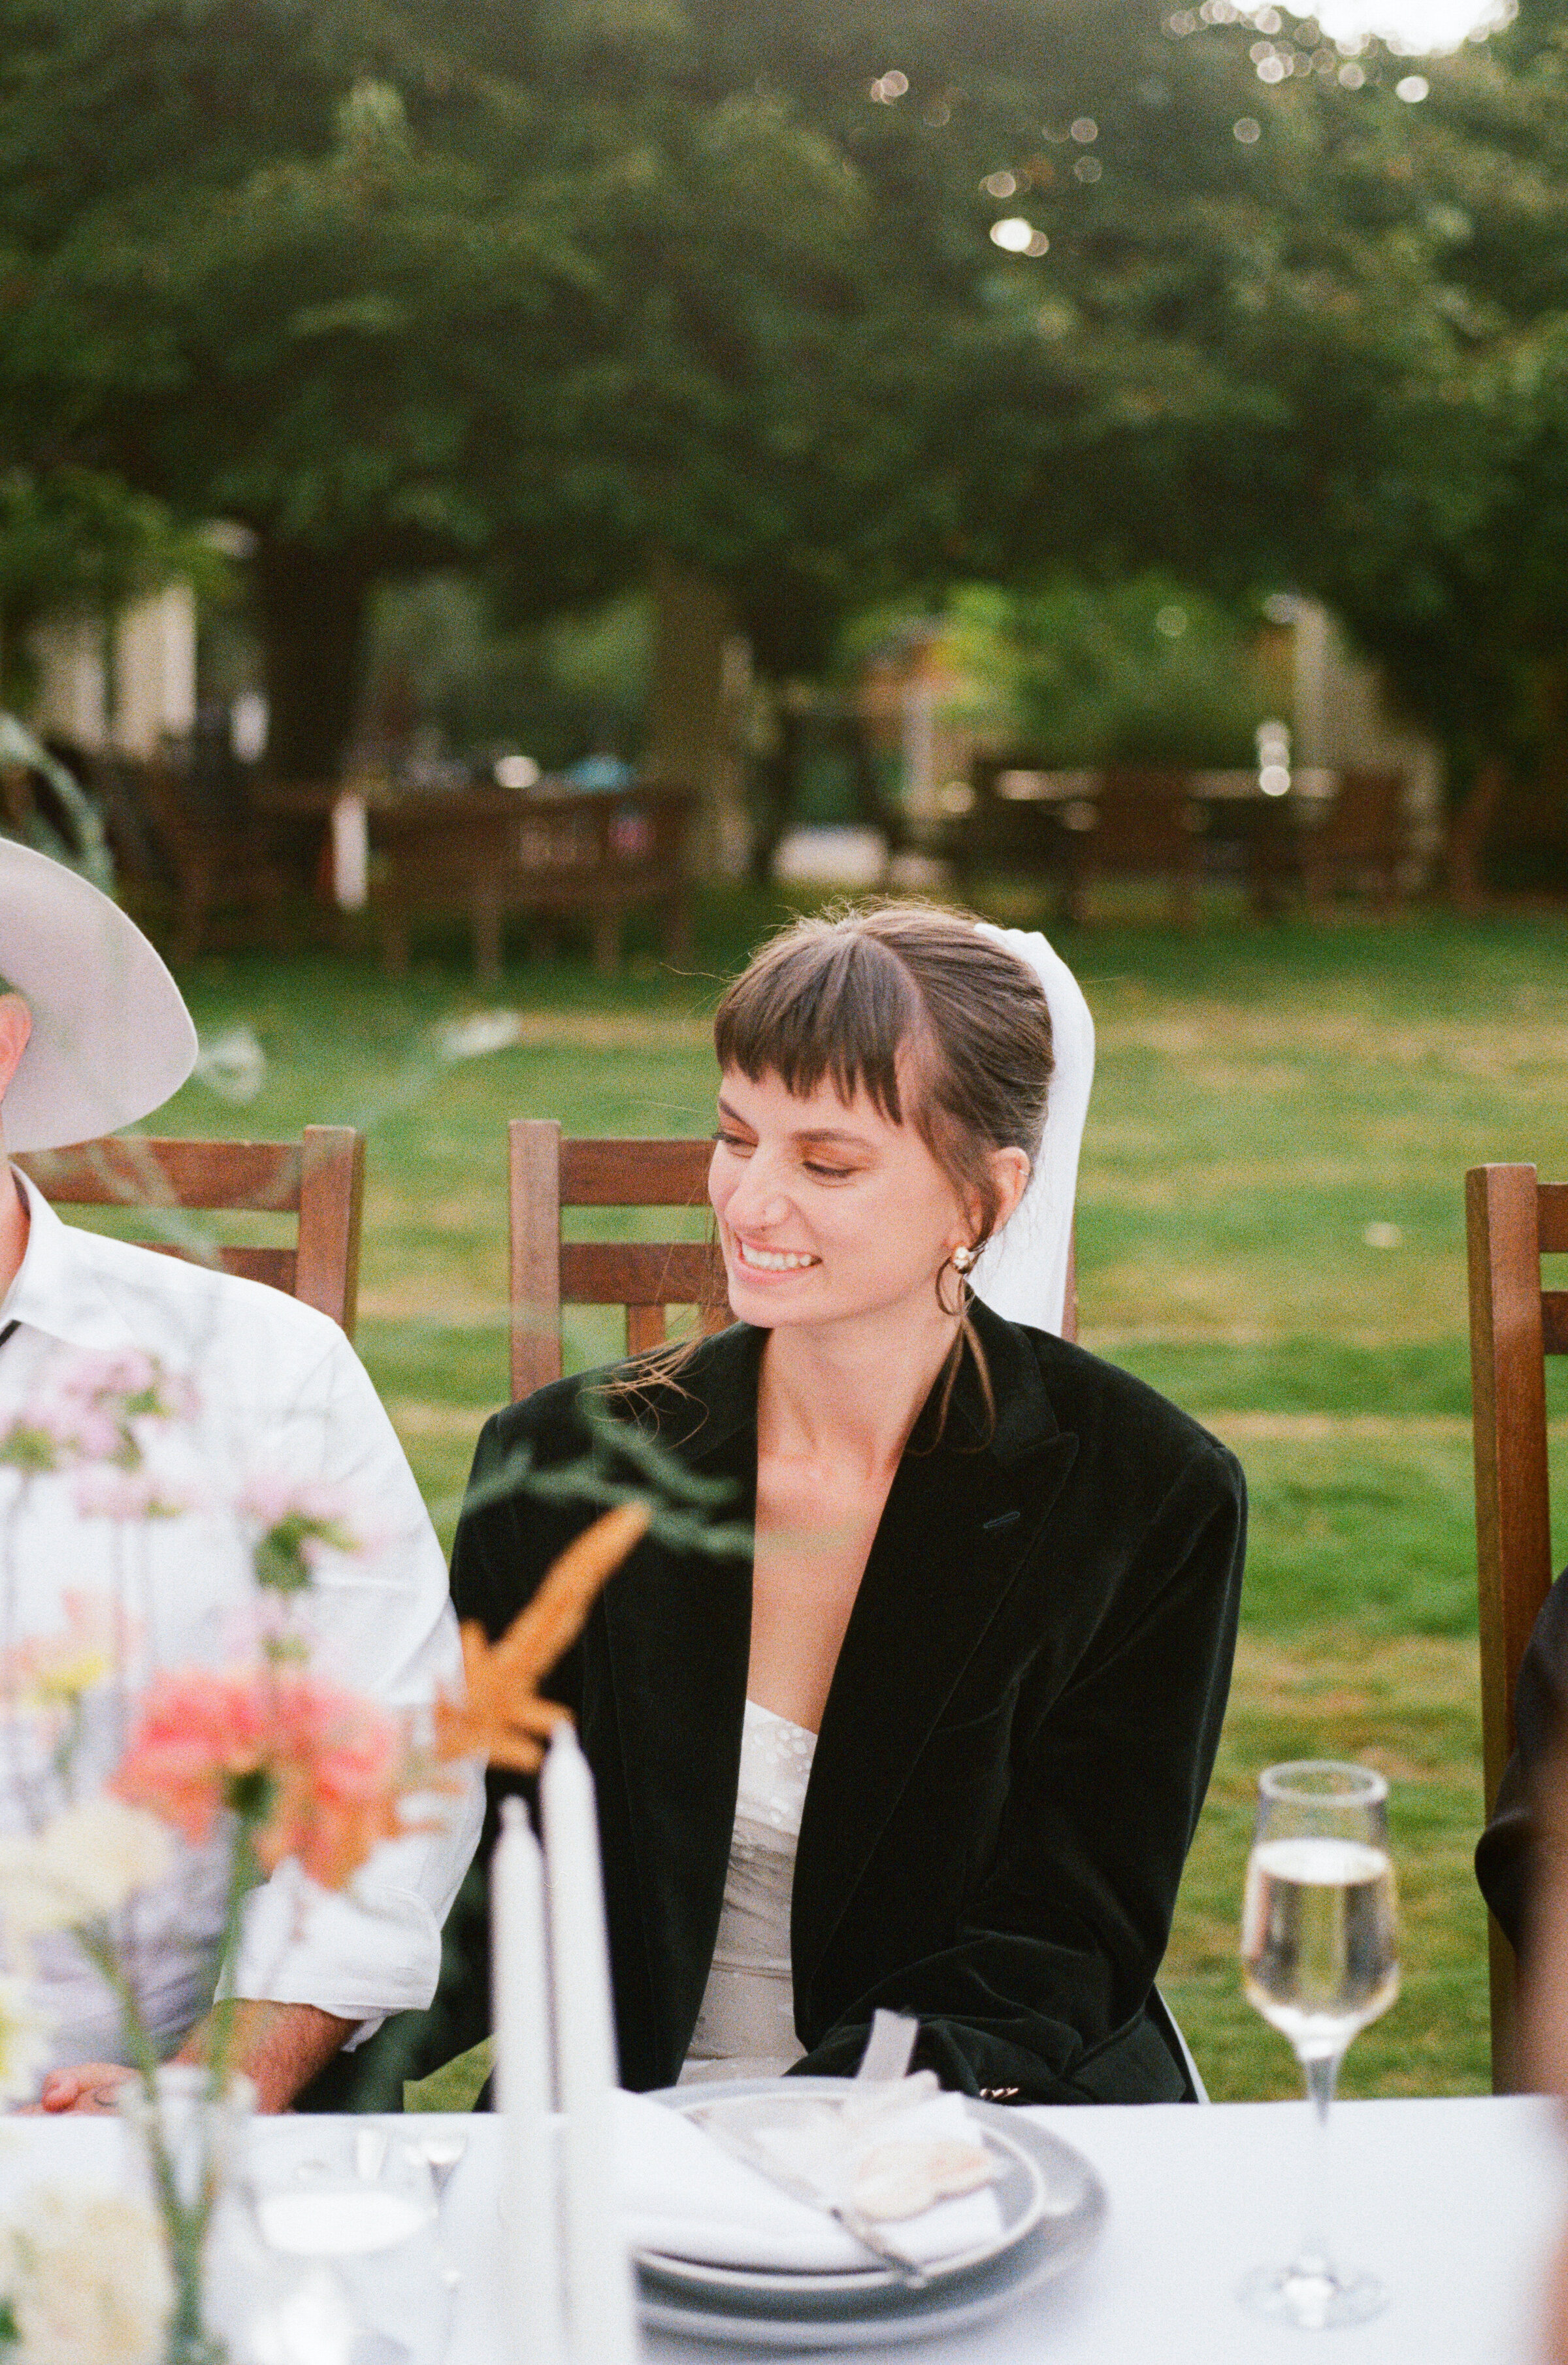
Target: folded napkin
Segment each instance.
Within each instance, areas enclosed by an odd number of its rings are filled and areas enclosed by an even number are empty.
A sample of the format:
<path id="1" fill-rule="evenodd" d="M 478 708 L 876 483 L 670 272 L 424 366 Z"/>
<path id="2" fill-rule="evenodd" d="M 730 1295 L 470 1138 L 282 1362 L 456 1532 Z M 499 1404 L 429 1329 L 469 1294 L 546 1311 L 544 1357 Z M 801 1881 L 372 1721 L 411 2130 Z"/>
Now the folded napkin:
<path id="1" fill-rule="evenodd" d="M 805 2271 L 864 2268 L 870 2263 L 866 2251 L 831 2216 L 784 2191 L 725 2151 L 683 2113 L 622 2091 L 616 2096 L 615 2138 L 618 2198 L 630 2246 L 701 2263 Z M 834 2127 L 838 2106 L 807 2095 L 769 2097 L 746 2111 L 745 2129 L 753 2141 L 772 2145 L 781 2167 L 810 2175 L 830 2199 L 849 2200 L 855 2167 L 875 2151 L 875 2169 L 897 2172 L 899 2147 L 930 2143 L 974 2144 L 979 2135 L 959 2094 L 924 2095 L 907 2106 L 868 2117 L 851 2102 L 853 2116 L 840 2135 Z M 996 2192 L 988 2185 L 909 2216 L 878 2221 L 879 2233 L 914 2263 L 925 2264 L 997 2241 L 1002 2229 Z"/>

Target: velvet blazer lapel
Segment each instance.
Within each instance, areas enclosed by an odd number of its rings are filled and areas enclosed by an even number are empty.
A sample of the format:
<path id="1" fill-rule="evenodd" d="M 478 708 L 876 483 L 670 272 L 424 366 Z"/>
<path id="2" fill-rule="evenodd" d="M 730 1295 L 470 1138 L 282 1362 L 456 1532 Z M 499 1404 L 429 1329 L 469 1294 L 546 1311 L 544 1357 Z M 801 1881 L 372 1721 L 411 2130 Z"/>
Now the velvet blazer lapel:
<path id="1" fill-rule="evenodd" d="M 1058 1428 L 1034 1359 L 1006 1326 L 980 1306 L 974 1312 L 997 1409 L 992 1425 L 972 1359 L 966 1356 L 938 1445 L 904 1454 L 873 1542 L 831 1687 L 808 1789 L 797 1858 L 792 1919 L 795 1995 L 804 1997 L 926 1743 L 1020 1571 L 1031 1559 L 1075 1456 L 1076 1439 Z M 627 1824 L 649 1950 L 650 1987 L 669 2007 L 662 2042 L 678 2059 L 690 2037 L 716 1935 L 734 1820 L 750 1635 L 750 1567 L 645 1550 L 603 1597 L 609 1661 L 627 1792 Z M 700 1475 L 728 1477 L 737 1489 L 730 1518 L 755 1518 L 757 1384 L 765 1334 L 738 1326 L 710 1343 L 682 1376 L 688 1395 L 660 1415 L 660 1436 Z"/>

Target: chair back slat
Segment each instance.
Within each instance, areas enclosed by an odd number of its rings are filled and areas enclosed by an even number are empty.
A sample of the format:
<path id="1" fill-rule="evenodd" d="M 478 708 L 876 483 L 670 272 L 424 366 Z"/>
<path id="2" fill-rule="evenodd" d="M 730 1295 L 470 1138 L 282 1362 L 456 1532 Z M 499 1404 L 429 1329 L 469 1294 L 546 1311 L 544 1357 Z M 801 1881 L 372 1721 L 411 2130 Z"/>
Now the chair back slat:
<path id="1" fill-rule="evenodd" d="M 202 1265 L 258 1282 L 296 1295 L 297 1257 L 293 1250 L 280 1248 L 227 1245 L 217 1248 L 210 1257 L 198 1256 L 195 1251 L 172 1241 L 140 1242 L 151 1252 Z"/>
<path id="2" fill-rule="evenodd" d="M 1533 1165 L 1509 1163 L 1473 1168 L 1466 1176 L 1466 1197 L 1484 1790 L 1489 1812 L 1515 1743 L 1514 1693 L 1520 1663 L 1553 1577 L 1545 1391 L 1545 1354 L 1568 1352 L 1568 1292 L 1542 1292 L 1540 1255 L 1568 1247 L 1568 1185 L 1540 1185 Z M 1515 1966 L 1505 1938 L 1493 1924 L 1490 1939 L 1494 2086 L 1510 2090 L 1515 2079 Z"/>
<path id="3" fill-rule="evenodd" d="M 17 1160 L 52 1204 L 66 1206 L 118 1206 L 185 1214 L 250 1212 L 293 1218 L 288 1245 L 219 1245 L 212 1259 L 221 1269 L 278 1288 L 327 1314 L 352 1337 L 355 1318 L 364 1169 L 364 1136 L 350 1126 L 308 1126 L 298 1141 L 233 1141 L 124 1136 L 24 1155 Z M 140 1244 L 197 1262 L 205 1259 L 179 1239 L 172 1222 L 170 1235 Z"/>
<path id="4" fill-rule="evenodd" d="M 29 1153 L 17 1160 L 52 1201 L 82 1205 L 162 1205 L 199 1210 L 298 1210 L 302 1154 L 299 1142 L 243 1142 L 119 1136 L 62 1149 Z"/>
<path id="5" fill-rule="evenodd" d="M 712 1142 L 705 1138 L 566 1138 L 560 1145 L 560 1201 L 565 1205 L 595 1206 L 617 1205 L 704 1206 Z"/>
<path id="6" fill-rule="evenodd" d="M 560 1244 L 561 1298 L 564 1304 L 661 1306 L 703 1305 L 722 1286 L 723 1264 L 716 1248 L 701 1242 L 570 1242 Z"/>
<path id="7" fill-rule="evenodd" d="M 516 1402 L 562 1375 L 560 1190 L 561 1126 L 555 1120 L 512 1120 L 509 1126 L 510 1361 L 512 1399 Z"/>
<path id="8" fill-rule="evenodd" d="M 667 1328 L 665 1309 L 662 1305 L 639 1305 L 628 1304 L 626 1307 L 627 1352 L 630 1357 L 650 1351 L 666 1343 Z"/>
<path id="9" fill-rule="evenodd" d="M 1538 1187 L 1540 1245 L 1542 1253 L 1568 1253 L 1568 1183 L 1540 1183 Z"/>

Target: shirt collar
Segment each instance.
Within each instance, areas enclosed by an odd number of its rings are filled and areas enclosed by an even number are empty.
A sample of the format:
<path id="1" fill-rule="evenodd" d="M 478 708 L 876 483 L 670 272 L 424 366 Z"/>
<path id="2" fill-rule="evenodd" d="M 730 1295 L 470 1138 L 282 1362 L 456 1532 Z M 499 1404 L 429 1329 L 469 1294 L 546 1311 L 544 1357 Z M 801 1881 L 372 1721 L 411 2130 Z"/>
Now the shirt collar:
<path id="1" fill-rule="evenodd" d="M 66 1225 L 31 1179 L 14 1167 L 10 1171 L 26 1199 L 29 1216 L 28 1240 L 22 1262 L 0 1307 L 0 1327 L 15 1321 L 75 1348 L 89 1351 L 117 1351 L 138 1343 L 124 1317 L 106 1294 L 92 1261 L 91 1244 L 95 1237 Z"/>

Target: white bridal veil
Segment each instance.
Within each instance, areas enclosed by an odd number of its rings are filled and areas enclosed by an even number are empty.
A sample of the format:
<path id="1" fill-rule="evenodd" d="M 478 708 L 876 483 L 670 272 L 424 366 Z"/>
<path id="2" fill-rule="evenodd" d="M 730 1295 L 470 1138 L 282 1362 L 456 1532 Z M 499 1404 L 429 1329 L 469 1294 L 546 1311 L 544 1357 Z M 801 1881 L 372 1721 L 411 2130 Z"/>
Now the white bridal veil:
<path id="1" fill-rule="evenodd" d="M 992 1310 L 1012 1320 L 1060 1335 L 1062 1324 L 1080 1150 L 1093 1076 L 1094 1030 L 1088 1006 L 1074 976 L 1042 934 L 980 924 L 979 929 L 1016 955 L 1039 975 L 1049 1004 L 1055 1057 L 1042 1150 L 1025 1194 L 1013 1217 L 982 1254 L 971 1277 L 976 1292 Z"/>

